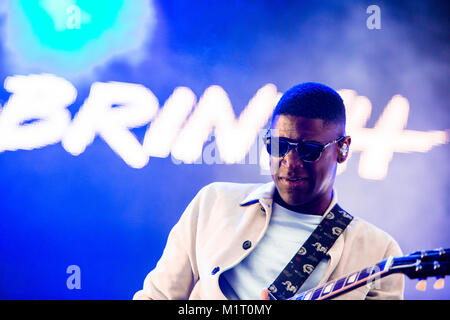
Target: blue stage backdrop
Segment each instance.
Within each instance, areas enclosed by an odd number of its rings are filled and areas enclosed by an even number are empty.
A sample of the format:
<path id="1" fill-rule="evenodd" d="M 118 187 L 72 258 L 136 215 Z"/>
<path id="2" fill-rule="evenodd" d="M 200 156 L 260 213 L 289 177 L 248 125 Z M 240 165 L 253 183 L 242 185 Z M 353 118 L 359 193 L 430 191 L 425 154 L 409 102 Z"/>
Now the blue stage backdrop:
<path id="1" fill-rule="evenodd" d="M 0 3 L 0 299 L 131 299 L 161 255 L 169 232 L 190 201 L 203 186 L 215 181 L 244 182 L 268 182 L 267 155 L 261 147 L 261 136 L 275 103 L 282 93 L 294 84 L 309 81 L 325 83 L 339 91 L 345 100 L 348 116 L 348 133 L 353 137 L 351 155 L 347 164 L 340 167 L 336 185 L 340 204 L 351 213 L 365 219 L 388 232 L 398 241 L 404 252 L 450 246 L 449 191 L 449 114 L 450 88 L 448 80 L 450 55 L 447 1 L 239 1 L 11 0 Z M 405 298 L 410 299 L 449 299 L 450 289 L 433 290 L 431 281 L 426 292 L 415 291 L 416 281 L 407 280 Z"/>

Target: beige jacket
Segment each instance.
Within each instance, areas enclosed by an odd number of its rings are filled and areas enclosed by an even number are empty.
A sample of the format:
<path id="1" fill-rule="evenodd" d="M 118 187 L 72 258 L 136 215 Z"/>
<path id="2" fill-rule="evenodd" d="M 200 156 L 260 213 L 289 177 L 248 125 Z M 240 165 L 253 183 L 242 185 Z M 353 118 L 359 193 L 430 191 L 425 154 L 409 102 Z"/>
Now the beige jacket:
<path id="1" fill-rule="evenodd" d="M 219 277 L 226 270 L 235 266 L 252 251 L 265 234 L 271 216 L 272 198 L 275 186 L 273 182 L 266 184 L 213 183 L 203 188 L 190 203 L 178 222 L 171 231 L 162 256 L 156 266 L 146 277 L 143 288 L 134 295 L 133 299 L 226 299 L 219 287 Z M 395 240 L 385 232 L 363 220 L 355 217 L 350 224 L 328 252 L 330 258 L 321 284 L 373 265 L 389 256 L 400 256 L 402 252 Z M 383 278 L 371 288 L 366 285 L 338 297 L 336 299 L 403 299 L 404 277 L 398 274 Z M 324 215 L 328 213 L 337 201 L 335 197 Z M 252 245 L 248 248 L 248 242 L 243 246 L 248 239 Z"/>

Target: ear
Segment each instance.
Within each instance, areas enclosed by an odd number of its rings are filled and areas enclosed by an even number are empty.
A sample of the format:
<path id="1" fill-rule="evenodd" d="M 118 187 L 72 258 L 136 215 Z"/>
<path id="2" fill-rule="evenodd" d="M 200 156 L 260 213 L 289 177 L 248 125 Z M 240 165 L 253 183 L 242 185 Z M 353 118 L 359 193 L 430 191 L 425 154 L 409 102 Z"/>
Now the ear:
<path id="1" fill-rule="evenodd" d="M 338 149 L 338 153 L 337 162 L 339 163 L 343 163 L 348 158 L 350 150 L 351 138 L 350 136 L 346 136 L 339 144 Z"/>

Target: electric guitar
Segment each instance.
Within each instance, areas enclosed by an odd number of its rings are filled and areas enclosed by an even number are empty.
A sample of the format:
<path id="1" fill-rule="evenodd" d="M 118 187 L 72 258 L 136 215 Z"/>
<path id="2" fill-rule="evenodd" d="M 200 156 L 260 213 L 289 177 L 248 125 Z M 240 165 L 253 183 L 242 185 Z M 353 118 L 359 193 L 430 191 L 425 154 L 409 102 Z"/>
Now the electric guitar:
<path id="1" fill-rule="evenodd" d="M 324 300 L 332 298 L 372 282 L 376 285 L 377 280 L 395 273 L 402 273 L 406 275 L 411 279 L 419 279 L 416 289 L 423 291 L 426 289 L 426 278 L 431 277 L 438 278 L 434 284 L 434 289 L 442 289 L 444 286 L 444 277 L 450 274 L 450 249 L 446 249 L 438 249 L 426 251 L 417 251 L 409 255 L 402 257 L 390 257 L 372 266 L 357 272 L 352 273 L 342 278 L 328 282 L 323 285 L 295 295 L 288 300 Z"/>

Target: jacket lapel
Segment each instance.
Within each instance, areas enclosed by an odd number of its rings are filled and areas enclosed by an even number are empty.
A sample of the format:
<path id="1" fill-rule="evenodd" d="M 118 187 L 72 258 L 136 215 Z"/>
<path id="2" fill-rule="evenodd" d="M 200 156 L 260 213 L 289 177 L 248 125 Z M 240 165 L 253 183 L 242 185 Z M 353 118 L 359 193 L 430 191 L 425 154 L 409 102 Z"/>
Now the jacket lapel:
<path id="1" fill-rule="evenodd" d="M 332 273 L 335 269 L 340 260 L 343 251 L 344 245 L 344 241 L 343 234 L 336 239 L 336 241 L 333 246 L 329 249 L 328 254 L 330 258 L 326 269 L 321 281 L 320 280 L 319 286 L 329 281 L 329 279 Z"/>

